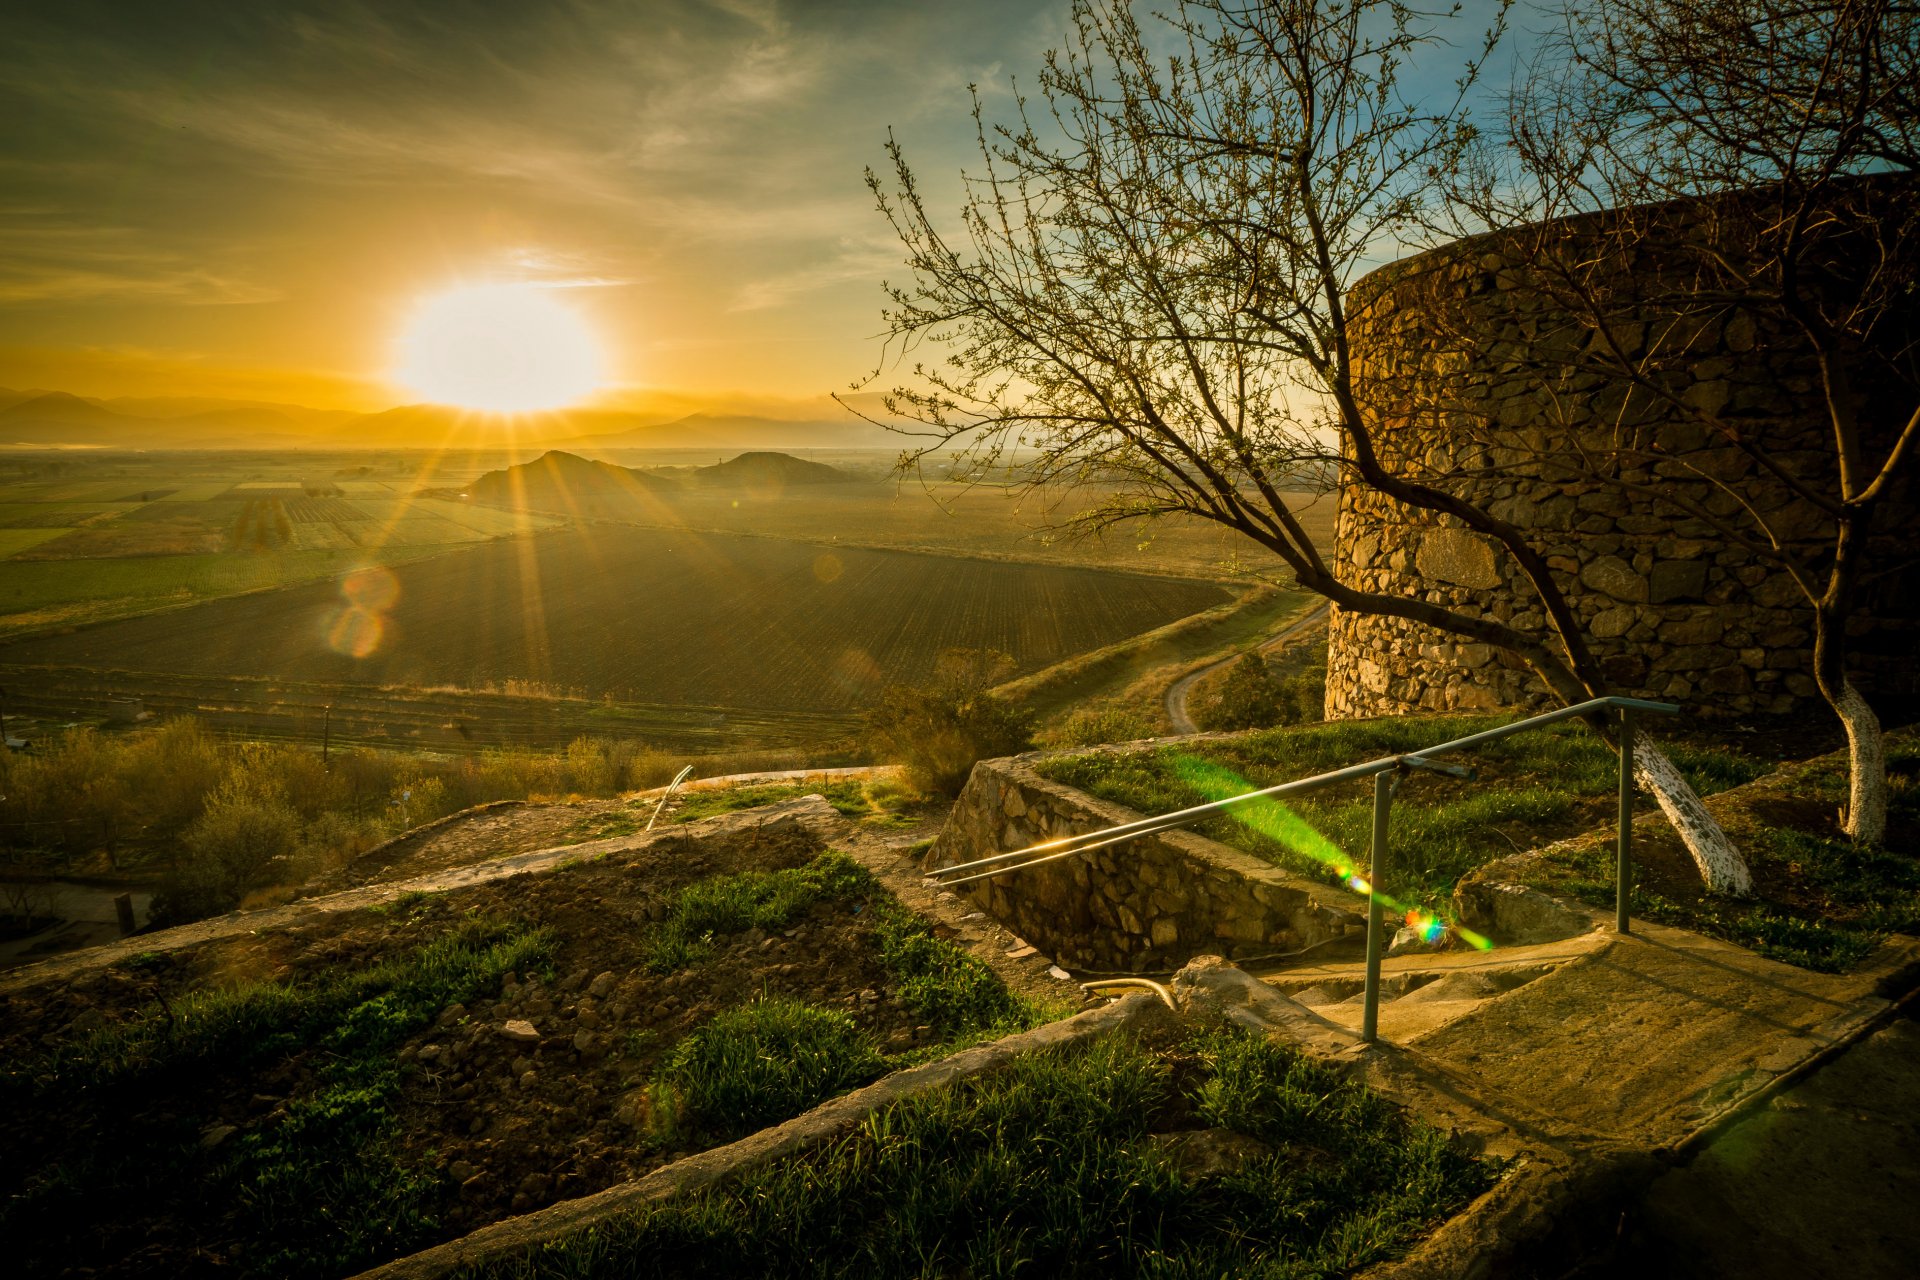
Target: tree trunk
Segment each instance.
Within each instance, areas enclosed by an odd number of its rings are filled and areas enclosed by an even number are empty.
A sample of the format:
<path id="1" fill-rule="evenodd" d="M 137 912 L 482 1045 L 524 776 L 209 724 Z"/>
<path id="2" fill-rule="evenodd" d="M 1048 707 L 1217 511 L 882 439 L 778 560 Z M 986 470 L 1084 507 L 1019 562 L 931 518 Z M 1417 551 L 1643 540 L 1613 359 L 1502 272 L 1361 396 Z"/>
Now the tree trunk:
<path id="1" fill-rule="evenodd" d="M 1883 731 L 1880 721 L 1866 700 L 1850 681 L 1843 681 L 1834 708 L 1847 733 L 1850 777 L 1849 798 L 1842 822 L 1846 834 L 1857 843 L 1881 843 L 1885 838 L 1888 802 Z"/>
<path id="2" fill-rule="evenodd" d="M 1655 799 L 1695 861 L 1708 891 L 1734 897 L 1749 896 L 1753 882 L 1744 858 L 1671 761 L 1644 736 L 1636 735 L 1634 750 L 1635 778 Z"/>

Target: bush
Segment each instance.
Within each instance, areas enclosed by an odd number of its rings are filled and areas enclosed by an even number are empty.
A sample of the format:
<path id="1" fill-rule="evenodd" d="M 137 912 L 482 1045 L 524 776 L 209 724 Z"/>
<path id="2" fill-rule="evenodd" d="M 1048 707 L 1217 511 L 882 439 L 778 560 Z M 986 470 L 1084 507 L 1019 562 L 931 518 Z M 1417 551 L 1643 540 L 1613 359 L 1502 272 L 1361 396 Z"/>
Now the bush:
<path id="1" fill-rule="evenodd" d="M 302 829 L 298 815 L 277 795 L 250 795 L 229 784 L 223 786 L 182 837 L 182 858 L 153 899 L 150 912 L 157 923 L 181 923 L 234 909 L 247 889 L 261 882 L 272 861 L 294 852 Z"/>
<path id="2" fill-rule="evenodd" d="M 994 696 L 988 689 L 1012 669 L 1007 655 L 986 651 L 954 650 L 942 655 L 932 682 L 922 686 L 889 686 L 865 720 L 877 756 L 904 766 L 911 781 L 922 790 L 949 797 L 958 795 L 977 760 L 1015 754 L 1032 748 L 1033 714 Z"/>
<path id="3" fill-rule="evenodd" d="M 1139 710 L 1115 706 L 1081 708 L 1067 718 L 1054 735 L 1059 744 L 1065 746 L 1092 746 L 1115 742 L 1133 741 L 1153 736 L 1162 731 L 1161 725 L 1153 716 Z"/>
<path id="4" fill-rule="evenodd" d="M 1234 661 L 1218 684 L 1196 699 L 1193 708 L 1193 720 L 1200 728 L 1210 731 L 1232 731 L 1270 727 L 1283 723 L 1289 707 L 1284 691 L 1274 678 L 1265 660 L 1256 652 L 1248 652 Z"/>
<path id="5" fill-rule="evenodd" d="M 1297 650 L 1272 663 L 1255 651 L 1243 654 L 1228 670 L 1224 678 L 1194 700 L 1193 719 L 1200 728 L 1210 731 L 1235 731 L 1321 721 L 1323 717 L 1326 675 L 1325 650 Z"/>

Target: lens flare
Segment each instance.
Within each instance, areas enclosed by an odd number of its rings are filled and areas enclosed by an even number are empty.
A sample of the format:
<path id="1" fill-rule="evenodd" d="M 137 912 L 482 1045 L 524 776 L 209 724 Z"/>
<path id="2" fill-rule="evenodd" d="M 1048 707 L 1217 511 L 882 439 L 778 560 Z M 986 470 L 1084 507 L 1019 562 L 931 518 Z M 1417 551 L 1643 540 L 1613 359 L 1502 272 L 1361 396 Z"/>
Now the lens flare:
<path id="1" fill-rule="evenodd" d="M 1236 805 L 1227 812 L 1245 827 L 1328 869 L 1340 883 L 1360 894 L 1371 896 L 1390 912 L 1403 915 L 1409 927 L 1415 927 L 1426 941 L 1435 941 L 1449 932 L 1476 950 L 1489 951 L 1495 944 L 1476 932 L 1442 920 L 1414 904 L 1399 901 L 1385 892 L 1376 890 L 1343 850 L 1282 802 L 1266 797 Z M 1182 756 L 1174 761 L 1175 773 L 1185 784 L 1207 801 L 1221 801 L 1259 789 L 1230 769 L 1196 757 Z"/>
<path id="2" fill-rule="evenodd" d="M 400 598 L 400 584 L 395 575 L 382 566 L 370 566 L 351 573 L 341 580 L 340 588 L 343 602 L 333 615 L 327 629 L 327 643 L 336 653 L 363 660 L 377 652 L 385 641 L 389 630 L 386 614 Z"/>

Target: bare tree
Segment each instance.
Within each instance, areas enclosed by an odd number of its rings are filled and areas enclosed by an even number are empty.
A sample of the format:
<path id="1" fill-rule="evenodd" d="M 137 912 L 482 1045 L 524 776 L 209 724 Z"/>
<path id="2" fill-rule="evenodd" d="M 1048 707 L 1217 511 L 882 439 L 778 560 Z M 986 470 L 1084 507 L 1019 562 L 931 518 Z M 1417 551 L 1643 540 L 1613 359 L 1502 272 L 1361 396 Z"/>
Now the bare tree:
<path id="1" fill-rule="evenodd" d="M 1887 794 L 1881 722 L 1849 671 L 1849 626 L 1891 550 L 1883 513 L 1905 490 L 1920 432 L 1920 262 L 1920 7 L 1897 0 L 1581 0 L 1514 101 L 1504 147 L 1484 154 L 1455 196 L 1479 225 L 1509 228 L 1509 244 L 1531 243 L 1514 287 L 1539 294 L 1583 331 L 1540 349 L 1559 352 L 1558 381 L 1609 406 L 1609 437 L 1585 457 L 1532 458 L 1528 465 L 1598 478 L 1674 515 L 1706 526 L 1790 583 L 1812 618 L 1814 682 L 1847 732 L 1851 780 L 1844 829 L 1860 842 L 1884 838 Z M 1809 408 L 1826 422 L 1826 449 L 1783 437 L 1762 405 L 1695 391 L 1688 375 L 1706 335 L 1738 332 L 1751 361 L 1802 365 L 1810 374 Z M 1677 457 L 1661 440 L 1676 421 L 1699 427 L 1733 465 L 1704 468 Z M 1543 220 L 1578 215 L 1583 233 L 1572 241 Z M 1667 262 L 1661 270 L 1633 270 L 1651 248 Z"/>
<path id="2" fill-rule="evenodd" d="M 990 128 L 975 101 L 982 170 L 970 178 L 958 229 L 950 233 L 928 209 L 905 155 L 892 145 L 890 179 L 869 173 L 870 185 L 906 249 L 913 281 L 890 290 L 889 328 L 904 350 L 936 350 L 886 402 L 890 415 L 915 421 L 927 440 L 902 465 L 947 446 L 985 467 L 1020 451 L 1031 484 L 1109 481 L 1111 497 L 1081 515 L 1084 528 L 1178 512 L 1212 521 L 1251 539 L 1337 608 L 1416 622 L 1515 654 L 1565 704 L 1611 692 L 1552 568 L 1520 528 L 1454 492 L 1388 467 L 1376 446 L 1373 420 L 1356 391 L 1346 298 L 1349 285 L 1432 220 L 1432 204 L 1474 138 L 1457 98 L 1438 110 L 1402 101 L 1397 80 L 1408 60 L 1437 52 L 1439 17 L 1387 0 L 1194 0 L 1149 32 L 1125 3 L 1080 0 L 1064 47 L 1049 56 L 1039 79 L 1043 104 L 1020 100 L 1012 123 Z M 1331 468 L 1404 504 L 1471 529 L 1505 550 L 1538 600 L 1540 625 L 1527 627 L 1472 608 L 1448 608 L 1420 594 L 1363 590 L 1335 575 L 1299 521 L 1303 485 Z M 1710 889 L 1739 894 L 1751 885 L 1745 863 L 1662 753 L 1637 753 L 1641 777 L 1687 842 Z M 1459 65 L 1462 98 L 1498 33 L 1498 23 Z"/>

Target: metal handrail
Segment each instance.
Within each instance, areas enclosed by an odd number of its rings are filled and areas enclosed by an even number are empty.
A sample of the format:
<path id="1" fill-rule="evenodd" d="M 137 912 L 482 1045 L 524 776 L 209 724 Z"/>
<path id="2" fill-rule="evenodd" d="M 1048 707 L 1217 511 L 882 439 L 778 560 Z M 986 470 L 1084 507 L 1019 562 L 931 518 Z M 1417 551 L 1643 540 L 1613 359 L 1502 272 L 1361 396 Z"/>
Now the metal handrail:
<path id="1" fill-rule="evenodd" d="M 1633 791 L 1633 716 L 1636 710 L 1675 715 L 1678 705 L 1614 695 L 1609 695 L 1417 750 L 1086 833 L 1065 837 L 929 872 L 928 882 L 944 888 L 995 877 L 1193 823 L 1205 817 L 1251 801 L 1303 794 L 1342 782 L 1374 776 L 1375 789 L 1368 897 L 1367 981 L 1362 1036 L 1370 1044 L 1376 1037 L 1381 935 L 1380 887 L 1384 873 L 1391 799 L 1400 777 L 1413 768 L 1471 777 L 1471 773 L 1431 761 L 1434 756 L 1468 749 L 1564 720 L 1618 710 L 1620 721 L 1616 928 L 1622 934 L 1629 932 L 1631 810 Z"/>

